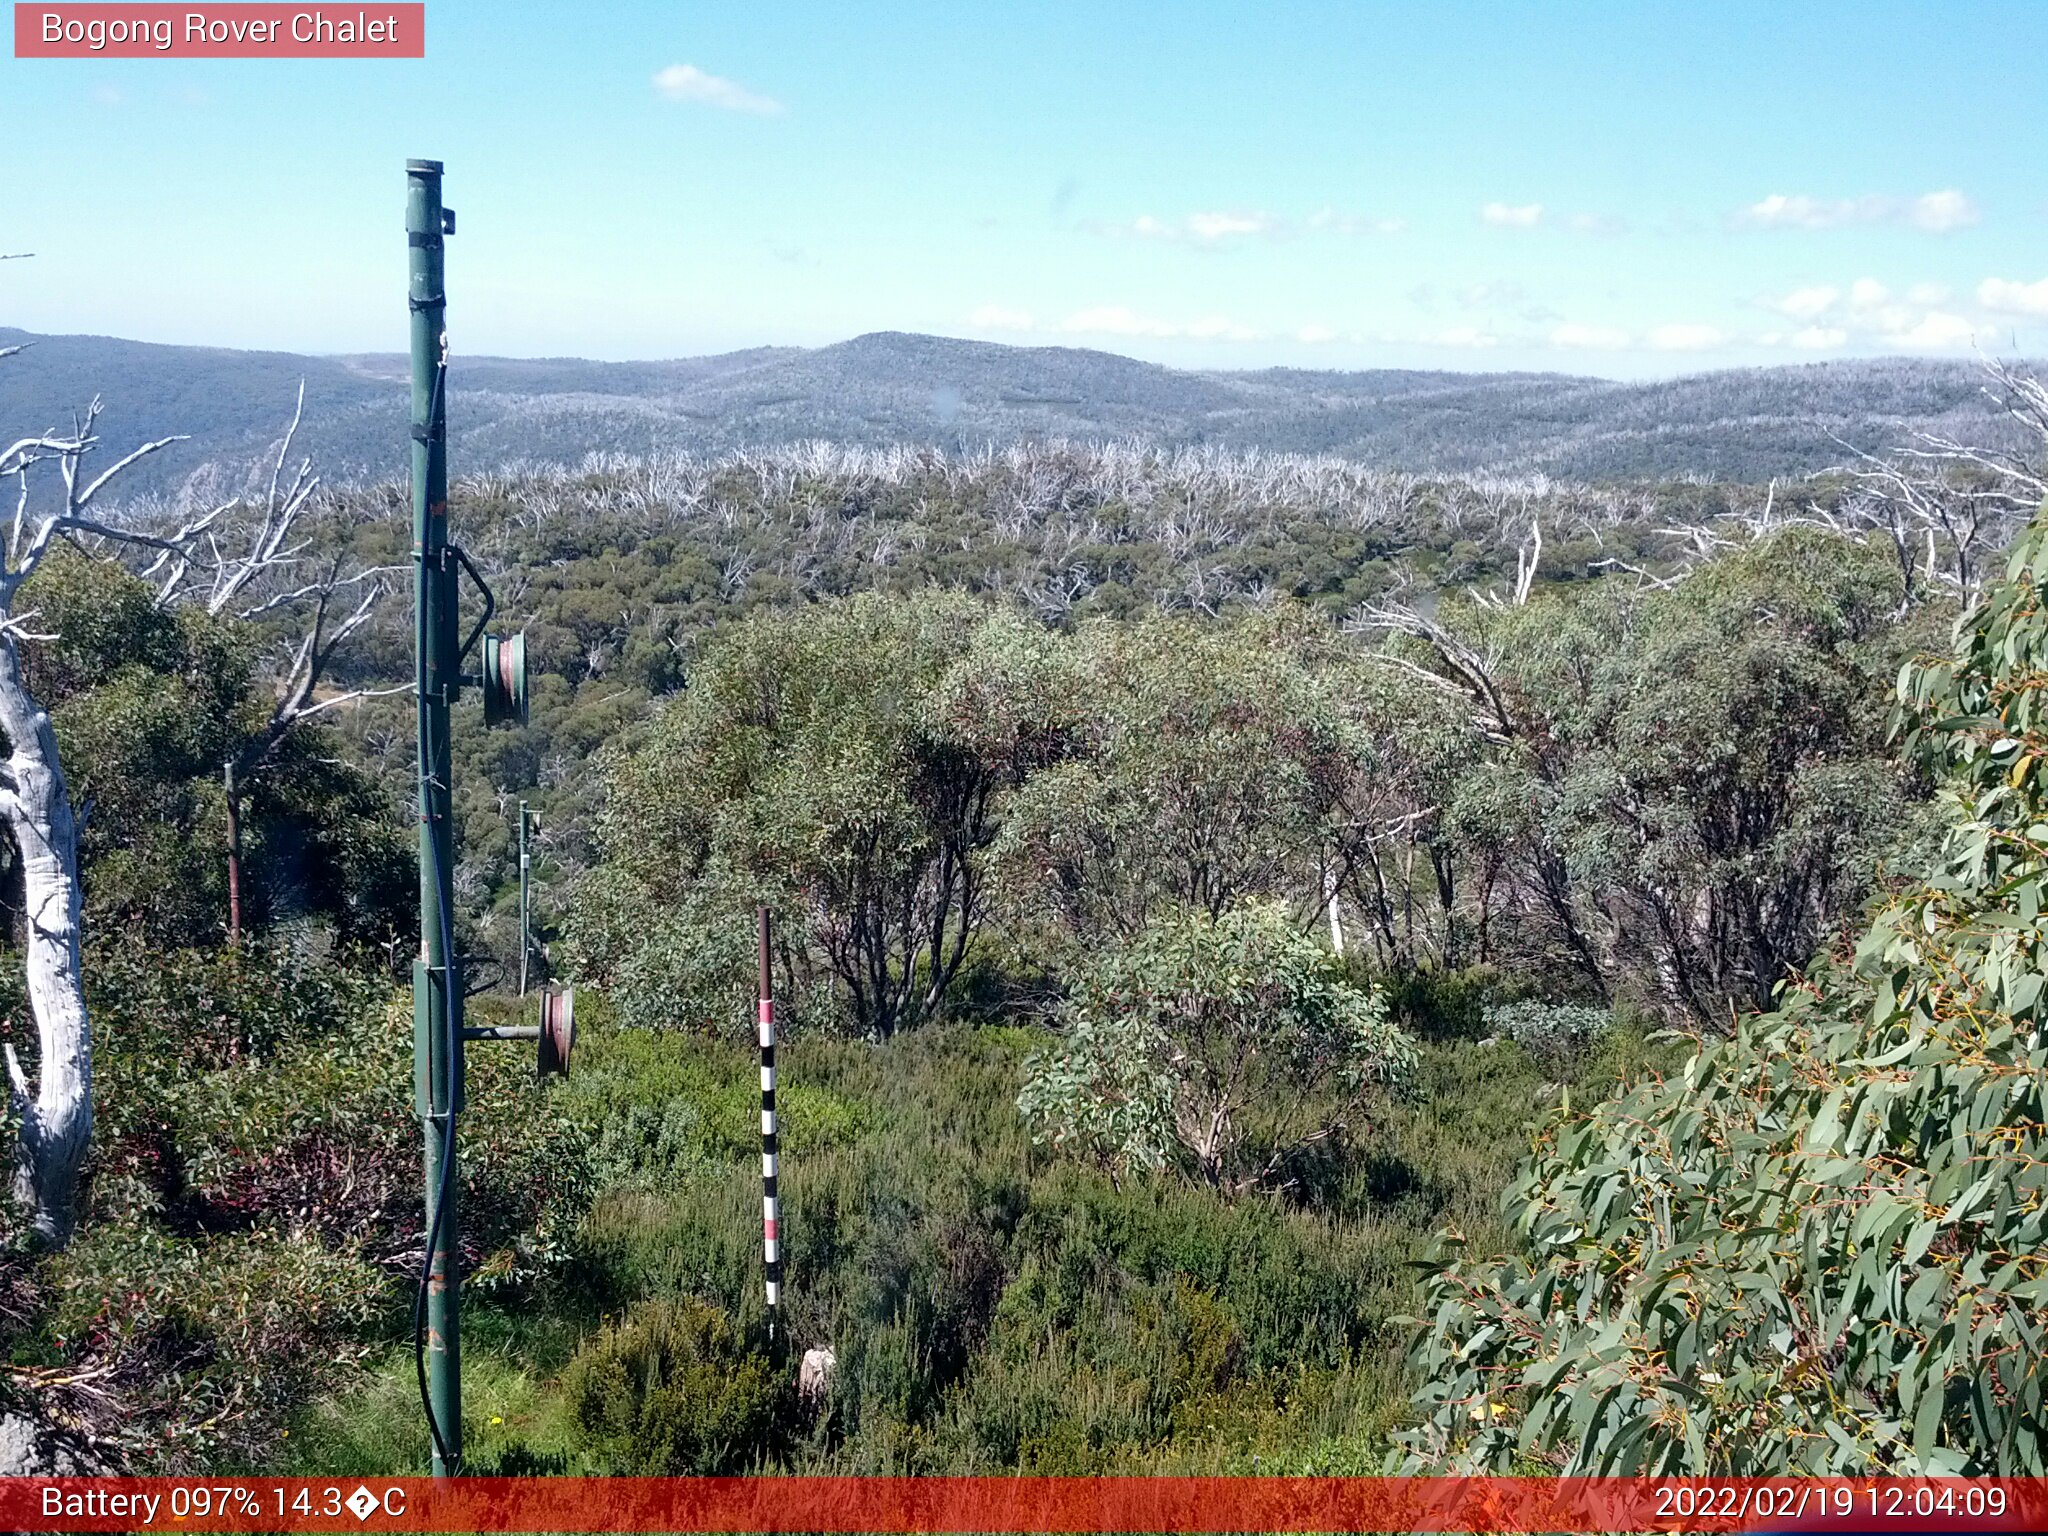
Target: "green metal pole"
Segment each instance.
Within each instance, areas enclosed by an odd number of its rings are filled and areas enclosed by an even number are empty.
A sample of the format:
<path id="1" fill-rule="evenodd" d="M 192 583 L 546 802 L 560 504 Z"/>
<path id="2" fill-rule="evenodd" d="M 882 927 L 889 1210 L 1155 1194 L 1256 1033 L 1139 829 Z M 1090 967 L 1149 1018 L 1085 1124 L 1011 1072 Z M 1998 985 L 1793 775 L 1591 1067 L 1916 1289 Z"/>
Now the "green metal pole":
<path id="1" fill-rule="evenodd" d="M 461 989 L 452 952 L 452 834 L 450 712 L 459 684 L 455 563 L 448 552 L 447 523 L 444 236 L 440 162 L 416 160 L 407 162 L 412 441 L 411 456 L 416 571 L 416 677 L 419 738 L 420 956 L 415 968 L 415 1091 L 424 1133 L 427 1229 L 430 1243 L 424 1310 L 427 1392 L 435 1477 L 459 1475 L 461 1460 L 459 1313 L 460 1287 L 454 1125 L 462 1094 Z"/>
<path id="2" fill-rule="evenodd" d="M 519 996 L 527 995 L 529 981 L 529 963 L 533 946 L 531 934 L 529 898 L 530 868 L 529 833 L 529 814 L 526 800 L 519 803 L 519 927 L 521 947 L 519 978 Z"/>

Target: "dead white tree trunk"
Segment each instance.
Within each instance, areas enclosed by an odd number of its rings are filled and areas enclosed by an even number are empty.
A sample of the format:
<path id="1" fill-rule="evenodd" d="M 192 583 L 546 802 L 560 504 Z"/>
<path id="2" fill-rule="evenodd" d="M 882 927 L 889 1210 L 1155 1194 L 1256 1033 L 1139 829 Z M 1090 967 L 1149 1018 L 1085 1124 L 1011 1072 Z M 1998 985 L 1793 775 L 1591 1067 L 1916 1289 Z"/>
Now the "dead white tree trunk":
<path id="1" fill-rule="evenodd" d="M 24 882 L 24 961 L 29 1005 L 36 1023 L 38 1051 L 34 1086 L 11 1043 L 4 1054 L 11 1101 L 21 1122 L 12 1187 L 40 1241 L 57 1247 L 68 1241 L 75 1219 L 75 1196 L 91 1133 L 91 1035 L 82 982 L 77 823 L 70 803 L 51 720 L 29 691 L 21 666 L 20 641 L 32 637 L 15 604 L 21 588 L 61 534 L 107 532 L 82 515 L 97 495 L 123 470 L 176 438 L 145 444 L 90 482 L 80 483 L 81 462 L 92 445 L 97 401 L 70 435 L 47 433 L 0 448 L 0 483 L 10 477 L 19 482 L 14 517 L 0 577 L 0 719 L 8 754 L 0 768 L 0 811 L 21 857 Z M 29 520 L 29 468 L 47 458 L 59 462 L 63 484 L 62 510 Z"/>
<path id="2" fill-rule="evenodd" d="M 1520 606 L 1528 602 L 1541 562 L 1543 547 L 1543 537 L 1540 512 L 1531 516 L 1530 537 L 1517 551 L 1517 578 L 1514 599 L 1515 605 Z"/>
<path id="3" fill-rule="evenodd" d="M 1326 865 L 1323 880 L 1323 891 L 1327 914 L 1331 942 L 1334 953 L 1341 958 L 1345 953 L 1345 937 L 1340 908 L 1339 879 L 1334 865 Z"/>
<path id="4" fill-rule="evenodd" d="M 96 446 L 97 398 L 68 433 L 49 432 L 0 448 L 0 483 L 15 482 L 13 519 L 0 562 L 0 725 L 8 755 L 0 764 L 0 812 L 22 858 L 25 888 L 24 965 L 39 1049 L 34 1083 L 10 1044 L 4 1052 L 10 1095 L 21 1122 L 13 1187 L 40 1241 L 62 1247 L 75 1224 L 78 1187 L 90 1141 L 92 1038 L 82 981 L 78 820 L 70 803 L 50 717 L 31 694 L 22 669 L 20 643 L 32 638 L 32 615 L 15 609 L 21 590 L 60 538 L 111 559 L 120 551 L 141 551 L 160 604 L 203 600 L 209 613 L 247 618 L 285 608 L 310 609 L 306 632 L 280 677 L 274 714 L 247 756 L 256 767 L 296 723 L 359 695 L 314 698 L 335 647 L 366 621 L 383 588 L 379 570 L 345 576 L 330 562 L 323 578 L 295 587 L 287 576 L 306 548 L 295 532 L 314 485 L 307 467 L 281 495 L 276 471 L 260 505 L 232 499 L 158 531 L 106 524 L 86 514 L 95 501 L 126 469 L 181 438 L 146 442 L 88 481 L 81 471 Z M 60 493 L 50 510 L 31 511 L 31 469 L 45 461 L 56 465 Z M 347 586 L 362 594 L 354 610 L 337 624 L 331 618 L 332 598 Z M 202 599 L 188 580 L 199 573 L 211 577 L 211 591 Z M 281 468 L 298 422 L 296 414 L 278 459 Z"/>
<path id="5" fill-rule="evenodd" d="M 21 1119 L 13 1190 L 42 1242 L 59 1247 L 69 1240 L 74 1214 L 74 1194 L 92 1130 L 91 1038 L 83 991 L 80 957 L 81 890 L 77 875 L 77 831 L 48 714 L 33 701 L 23 680 L 16 636 L 11 630 L 0 635 L 0 723 L 11 749 L 5 763 L 4 816 L 19 853 L 24 876 L 26 996 L 39 1033 L 38 1082 L 33 1092 L 12 1044 L 4 1048 L 12 1104 Z"/>

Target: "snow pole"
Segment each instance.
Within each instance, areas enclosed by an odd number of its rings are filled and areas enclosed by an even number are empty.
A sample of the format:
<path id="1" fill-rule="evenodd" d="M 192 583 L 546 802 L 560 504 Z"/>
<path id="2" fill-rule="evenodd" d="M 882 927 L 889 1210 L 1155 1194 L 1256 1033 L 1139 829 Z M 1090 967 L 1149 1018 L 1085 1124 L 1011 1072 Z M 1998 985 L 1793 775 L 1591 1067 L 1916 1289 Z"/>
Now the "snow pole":
<path id="1" fill-rule="evenodd" d="M 758 908 L 758 1037 L 760 1053 L 764 1259 L 764 1277 L 768 1335 L 772 1342 L 777 1332 L 781 1283 L 780 1231 L 778 1182 L 779 1162 L 775 1078 L 775 1022 L 771 974 L 771 914 L 768 906 Z"/>

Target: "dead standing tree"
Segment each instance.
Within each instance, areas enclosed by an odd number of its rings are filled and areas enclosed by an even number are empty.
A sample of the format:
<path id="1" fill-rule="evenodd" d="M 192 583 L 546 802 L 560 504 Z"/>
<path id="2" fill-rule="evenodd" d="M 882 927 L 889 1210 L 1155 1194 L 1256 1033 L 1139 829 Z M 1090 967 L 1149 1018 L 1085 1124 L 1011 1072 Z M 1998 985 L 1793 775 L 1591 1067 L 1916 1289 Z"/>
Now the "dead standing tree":
<path id="1" fill-rule="evenodd" d="M 229 939 L 238 941 L 243 927 L 242 808 L 249 789 L 296 727 L 324 712 L 376 696 L 409 691 L 411 685 L 321 693 L 338 650 L 373 617 L 395 567 L 346 568 L 342 556 L 330 555 L 310 573 L 304 567 L 311 541 L 303 525 L 320 483 L 308 459 L 300 461 L 288 482 L 283 478 L 303 416 L 304 387 L 301 383 L 293 415 L 270 466 L 267 488 L 261 499 L 226 503 L 227 526 L 206 526 L 203 556 L 188 536 L 177 547 L 160 551 L 141 574 L 159 581 L 158 604 L 199 603 L 209 616 L 259 622 L 284 613 L 298 621 L 297 637 L 286 644 L 272 670 L 273 700 L 268 719 L 239 745 L 223 766 L 228 831 Z M 210 579 L 201 587 L 194 573 Z"/>
<path id="2" fill-rule="evenodd" d="M 1975 598 L 1989 567 L 2048 496 L 2048 473 L 2043 466 L 2043 450 L 2048 447 L 2048 385 L 1993 359 L 1983 364 L 1991 382 L 1984 392 L 2018 430 L 2005 447 L 1984 447 L 1933 434 L 1917 434 L 1911 446 L 1880 455 L 1866 452 L 1836 437 L 1851 458 L 1825 475 L 1843 480 L 1848 488 L 1835 515 L 1816 518 L 1832 527 L 1872 532 L 1888 541 L 1898 561 L 1903 585 L 1901 612 L 1930 592 L 1946 591 L 1967 602 Z"/>
<path id="3" fill-rule="evenodd" d="M 29 692 L 22 667 L 21 641 L 34 638 L 32 614 L 15 611 L 22 588 L 61 536 L 123 537 L 86 514 L 99 495 L 126 469 L 176 439 L 147 442 L 89 481 L 81 480 L 83 461 L 94 445 L 98 401 L 68 435 L 52 432 L 18 440 L 0 452 L 0 475 L 18 482 L 14 514 L 0 578 L 0 725 L 9 753 L 0 767 L 0 809 L 22 859 L 26 992 L 39 1037 L 38 1082 L 33 1092 L 12 1044 L 4 1048 L 11 1099 L 21 1119 L 14 1190 L 41 1241 L 59 1246 L 68 1241 L 74 1217 L 74 1199 L 91 1132 L 91 1037 L 82 984 L 80 941 L 82 894 L 78 870 L 78 832 L 49 715 Z M 61 468 L 62 494 L 58 510 L 30 517 L 30 469 L 53 458 Z"/>
<path id="4" fill-rule="evenodd" d="M 373 571 L 345 578 L 331 565 L 326 579 L 292 585 L 287 577 L 305 550 L 293 531 L 311 493 L 305 469 L 282 497 L 276 484 L 260 507 L 234 499 L 155 529 L 103 521 L 92 513 L 102 497 L 131 467 L 183 438 L 149 440 L 89 478 L 85 466 L 100 444 L 96 428 L 102 405 L 96 398 L 69 431 L 46 431 L 0 448 L 0 485 L 13 481 L 13 516 L 0 569 L 0 723 L 8 753 L 0 763 L 0 811 L 22 862 L 26 991 L 39 1042 L 34 1086 L 11 1044 L 4 1053 L 12 1104 L 21 1119 L 13 1187 L 40 1241 L 56 1247 L 68 1242 L 92 1126 L 92 1042 L 81 972 L 82 889 L 78 861 L 79 820 L 71 804 L 50 716 L 29 690 L 22 664 L 21 642 L 36 639 L 34 612 L 17 610 L 23 589 L 60 540 L 105 559 L 136 558 L 164 604 L 203 600 L 210 613 L 249 617 L 286 608 L 307 608 L 312 617 L 282 681 L 269 728 L 256 737 L 273 745 L 297 721 L 342 700 L 312 698 L 334 646 L 365 621 L 382 588 Z M 328 617 L 335 593 L 348 585 L 364 588 L 356 610 L 337 624 Z M 49 479 L 37 466 L 55 466 L 57 490 L 53 506 L 34 507 L 31 489 Z"/>

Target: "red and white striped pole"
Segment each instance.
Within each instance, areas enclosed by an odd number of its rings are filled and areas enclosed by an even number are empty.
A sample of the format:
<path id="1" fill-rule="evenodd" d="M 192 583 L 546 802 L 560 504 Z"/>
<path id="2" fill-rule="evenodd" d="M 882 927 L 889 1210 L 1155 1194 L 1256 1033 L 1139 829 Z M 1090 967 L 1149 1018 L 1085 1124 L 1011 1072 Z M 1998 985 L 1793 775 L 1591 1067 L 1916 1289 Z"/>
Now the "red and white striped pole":
<path id="1" fill-rule="evenodd" d="M 765 905 L 758 910 L 759 963 L 758 1032 L 760 1055 L 765 1297 L 769 1338 L 775 1337 L 779 1312 L 781 1273 L 778 1180 L 778 1145 L 775 1086 L 775 1024 L 770 962 L 771 940 L 771 912 Z"/>

